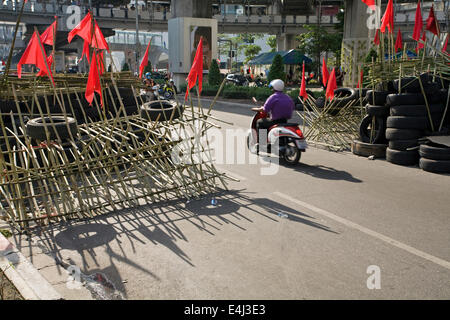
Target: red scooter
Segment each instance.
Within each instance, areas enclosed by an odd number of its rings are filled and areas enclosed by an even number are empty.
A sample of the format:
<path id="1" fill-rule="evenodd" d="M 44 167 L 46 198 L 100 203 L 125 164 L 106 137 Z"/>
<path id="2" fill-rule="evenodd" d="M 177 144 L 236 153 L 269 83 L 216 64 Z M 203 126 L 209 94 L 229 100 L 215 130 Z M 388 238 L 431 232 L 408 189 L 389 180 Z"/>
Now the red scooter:
<path id="1" fill-rule="evenodd" d="M 294 165 L 298 163 L 301 157 L 301 153 L 306 151 L 308 146 L 298 123 L 282 123 L 280 124 L 275 124 L 268 129 L 267 140 L 267 153 L 272 153 L 272 151 L 286 161 L 289 165 Z M 252 108 L 256 113 L 253 118 L 251 123 L 251 127 L 247 137 L 247 145 L 250 151 L 250 152 L 259 154 L 259 146 L 256 125 L 257 120 L 268 117 L 267 113 L 258 109 L 260 108 Z M 272 150 L 275 145 L 278 145 L 277 150 Z M 257 101 L 254 97 L 253 101 L 256 105 Z"/>

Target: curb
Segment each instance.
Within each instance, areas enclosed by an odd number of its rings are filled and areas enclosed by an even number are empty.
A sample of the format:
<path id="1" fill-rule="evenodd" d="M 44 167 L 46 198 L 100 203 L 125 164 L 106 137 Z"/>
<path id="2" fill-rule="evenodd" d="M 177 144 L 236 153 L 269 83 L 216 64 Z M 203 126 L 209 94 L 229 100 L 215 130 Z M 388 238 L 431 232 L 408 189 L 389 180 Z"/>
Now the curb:
<path id="1" fill-rule="evenodd" d="M 25 300 L 59 300 L 63 299 L 62 297 L 54 288 L 39 272 L 23 255 L 14 245 L 1 234 L 0 235 L 0 268 L 6 276 L 16 288 Z"/>
<path id="2" fill-rule="evenodd" d="M 250 102 L 247 104 L 243 103 L 231 102 L 220 100 L 216 100 L 216 103 L 221 103 L 223 104 L 235 106 L 247 108 L 252 107 L 255 106 Z M 201 101 L 209 102 L 213 102 L 214 99 L 207 98 L 201 97 Z M 197 98 L 196 98 L 192 100 L 194 101 L 192 102 L 197 102 Z M 184 96 L 181 98 L 184 99 Z"/>

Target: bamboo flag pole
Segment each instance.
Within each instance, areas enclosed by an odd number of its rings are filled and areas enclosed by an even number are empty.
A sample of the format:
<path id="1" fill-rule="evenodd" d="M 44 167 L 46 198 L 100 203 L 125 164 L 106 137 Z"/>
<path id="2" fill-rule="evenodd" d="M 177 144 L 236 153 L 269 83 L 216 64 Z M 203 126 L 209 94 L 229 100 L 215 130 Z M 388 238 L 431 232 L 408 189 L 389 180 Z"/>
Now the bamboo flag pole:
<path id="1" fill-rule="evenodd" d="M 53 60 L 53 66 L 52 64 L 53 74 L 57 73 L 56 72 L 56 49 L 56 37 L 58 25 L 58 16 L 55 15 L 55 22 L 56 22 L 54 27 L 53 28 L 53 46 L 52 50 Z"/>
<path id="2" fill-rule="evenodd" d="M 13 37 L 11 46 L 8 58 L 4 76 L 3 80 L 6 82 L 8 77 L 10 67 L 14 48 L 18 30 L 20 23 L 21 18 L 24 10 L 25 1 L 23 0 L 21 10 L 17 19 L 16 24 L 14 35 Z"/>

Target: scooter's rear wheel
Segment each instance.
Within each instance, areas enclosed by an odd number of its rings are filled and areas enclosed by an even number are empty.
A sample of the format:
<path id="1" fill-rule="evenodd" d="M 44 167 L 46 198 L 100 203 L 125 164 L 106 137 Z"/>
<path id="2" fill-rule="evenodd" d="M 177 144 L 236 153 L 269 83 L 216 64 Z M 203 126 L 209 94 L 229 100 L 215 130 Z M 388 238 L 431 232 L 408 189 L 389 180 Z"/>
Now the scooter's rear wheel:
<path id="1" fill-rule="evenodd" d="M 296 165 L 299 161 L 301 157 L 301 152 L 297 147 L 294 141 L 291 141 L 287 143 L 285 151 L 283 155 L 283 159 L 287 164 L 292 165 Z"/>

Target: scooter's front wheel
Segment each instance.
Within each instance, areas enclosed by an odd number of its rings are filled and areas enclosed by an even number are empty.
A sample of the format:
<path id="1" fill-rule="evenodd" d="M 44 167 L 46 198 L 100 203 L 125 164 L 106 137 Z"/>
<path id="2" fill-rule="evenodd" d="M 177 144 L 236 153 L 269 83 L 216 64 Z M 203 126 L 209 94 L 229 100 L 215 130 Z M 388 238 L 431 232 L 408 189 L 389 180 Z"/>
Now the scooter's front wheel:
<path id="1" fill-rule="evenodd" d="M 250 140 L 251 138 L 251 133 L 249 133 L 247 137 L 247 146 L 250 152 L 254 154 L 258 154 L 258 145 L 256 144 L 251 144 Z"/>
<path id="2" fill-rule="evenodd" d="M 283 159 L 287 164 L 292 165 L 296 165 L 300 160 L 301 156 L 301 152 L 297 147 L 295 143 L 295 141 L 289 141 L 287 145 L 283 155 Z"/>

